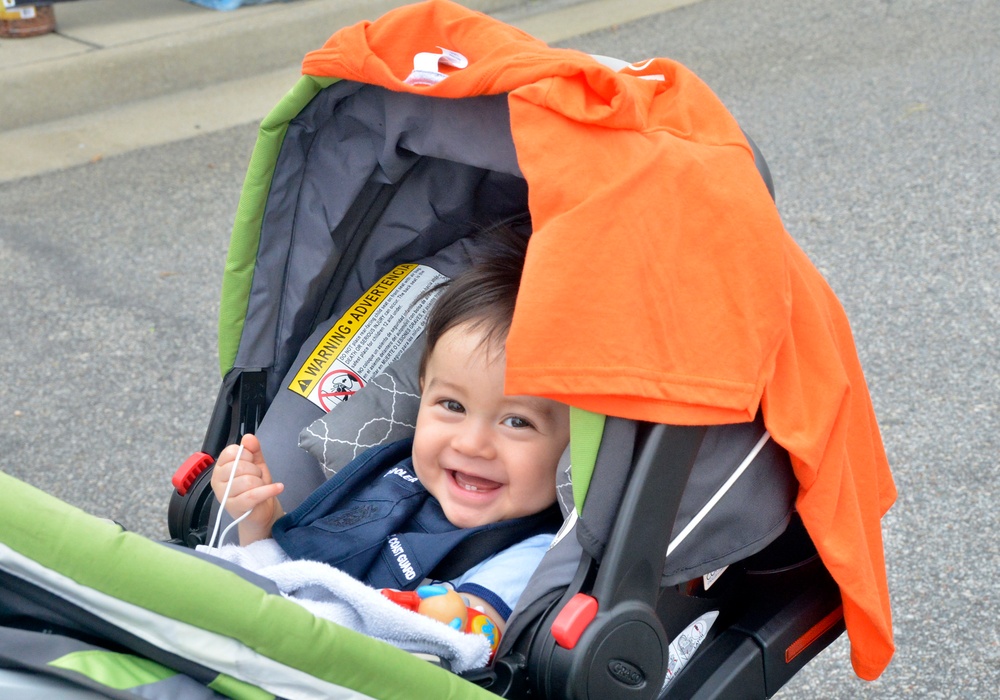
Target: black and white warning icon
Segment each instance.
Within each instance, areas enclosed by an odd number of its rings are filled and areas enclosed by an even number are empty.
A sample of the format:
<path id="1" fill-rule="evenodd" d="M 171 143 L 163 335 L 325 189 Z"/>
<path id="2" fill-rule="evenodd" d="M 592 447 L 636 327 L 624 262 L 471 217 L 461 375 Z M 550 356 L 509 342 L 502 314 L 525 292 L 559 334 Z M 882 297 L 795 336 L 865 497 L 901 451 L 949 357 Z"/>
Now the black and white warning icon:
<path id="1" fill-rule="evenodd" d="M 320 382 L 317 393 L 317 397 L 323 409 L 328 412 L 339 403 L 347 400 L 357 391 L 362 388 L 364 384 L 362 380 L 357 374 L 350 370 L 342 368 L 338 368 L 326 374 Z"/>

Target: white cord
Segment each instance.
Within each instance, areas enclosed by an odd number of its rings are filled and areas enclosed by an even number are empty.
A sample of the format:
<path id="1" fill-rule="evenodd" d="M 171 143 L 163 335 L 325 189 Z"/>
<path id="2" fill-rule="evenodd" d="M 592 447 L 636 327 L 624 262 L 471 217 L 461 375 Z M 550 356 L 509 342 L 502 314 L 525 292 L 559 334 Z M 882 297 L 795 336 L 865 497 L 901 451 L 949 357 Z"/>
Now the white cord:
<path id="1" fill-rule="evenodd" d="M 240 443 L 235 459 L 220 505 L 219 510 L 212 535 L 207 545 L 209 549 L 213 548 L 220 526 L 222 516 L 225 511 L 225 506 L 229 496 L 232 483 L 240 462 L 244 448 Z M 252 512 L 251 508 L 225 528 L 219 541 L 220 547 L 232 527 L 238 524 L 248 516 Z"/>
<path id="2" fill-rule="evenodd" d="M 248 516 L 250 515 L 253 509 L 252 508 L 228 525 L 223 532 L 220 538 L 220 547 L 226 540 L 226 538 L 230 530 L 241 522 Z"/>

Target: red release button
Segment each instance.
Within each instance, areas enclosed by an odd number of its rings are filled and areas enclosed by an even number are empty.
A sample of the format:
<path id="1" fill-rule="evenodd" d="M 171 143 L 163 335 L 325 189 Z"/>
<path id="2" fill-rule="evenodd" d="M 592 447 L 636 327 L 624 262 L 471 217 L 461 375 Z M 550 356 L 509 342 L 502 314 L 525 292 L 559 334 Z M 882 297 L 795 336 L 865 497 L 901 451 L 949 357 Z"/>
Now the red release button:
<path id="1" fill-rule="evenodd" d="M 578 593 L 570 599 L 557 616 L 551 628 L 552 635 L 558 644 L 565 649 L 573 649 L 586 628 L 595 617 L 598 611 L 598 603 L 596 599 L 586 594 Z"/>
<path id="2" fill-rule="evenodd" d="M 185 495 L 199 475 L 215 462 L 214 458 L 206 453 L 198 452 L 190 456 L 176 471 L 172 478 L 172 483 L 175 487 L 181 496 Z"/>

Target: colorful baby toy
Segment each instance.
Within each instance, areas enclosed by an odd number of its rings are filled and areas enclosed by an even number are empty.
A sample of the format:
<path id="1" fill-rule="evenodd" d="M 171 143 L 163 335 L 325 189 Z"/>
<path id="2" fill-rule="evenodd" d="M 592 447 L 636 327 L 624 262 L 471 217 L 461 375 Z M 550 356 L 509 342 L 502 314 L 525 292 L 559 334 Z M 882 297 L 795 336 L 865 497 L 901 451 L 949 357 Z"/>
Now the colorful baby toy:
<path id="1" fill-rule="evenodd" d="M 432 584 L 421 586 L 413 591 L 400 591 L 392 589 L 381 589 L 381 593 L 391 601 L 403 607 L 444 623 L 461 632 L 483 635 L 491 645 L 491 658 L 499 645 L 501 633 L 494 621 L 482 611 L 468 606 L 468 601 L 453 590 L 443 585 Z"/>

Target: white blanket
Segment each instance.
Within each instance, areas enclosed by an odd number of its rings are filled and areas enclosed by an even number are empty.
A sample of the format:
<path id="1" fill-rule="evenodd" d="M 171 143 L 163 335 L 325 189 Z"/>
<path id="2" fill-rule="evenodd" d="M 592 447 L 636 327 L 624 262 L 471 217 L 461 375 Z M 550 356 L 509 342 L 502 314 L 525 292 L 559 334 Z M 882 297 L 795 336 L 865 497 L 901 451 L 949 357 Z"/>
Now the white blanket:
<path id="1" fill-rule="evenodd" d="M 432 654 L 448 661 L 455 673 L 487 665 L 490 652 L 488 643 L 482 635 L 461 633 L 440 622 L 403 608 L 385 598 L 381 593 L 333 567 L 318 562 L 289 559 L 274 540 L 262 540 L 245 547 L 230 545 L 211 549 L 201 546 L 199 550 L 216 556 L 274 581 L 283 595 L 306 608 L 316 615 L 410 652 Z"/>

